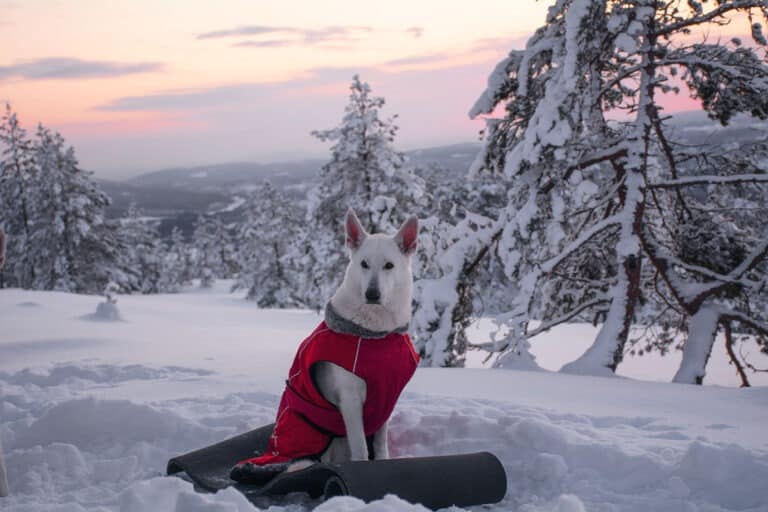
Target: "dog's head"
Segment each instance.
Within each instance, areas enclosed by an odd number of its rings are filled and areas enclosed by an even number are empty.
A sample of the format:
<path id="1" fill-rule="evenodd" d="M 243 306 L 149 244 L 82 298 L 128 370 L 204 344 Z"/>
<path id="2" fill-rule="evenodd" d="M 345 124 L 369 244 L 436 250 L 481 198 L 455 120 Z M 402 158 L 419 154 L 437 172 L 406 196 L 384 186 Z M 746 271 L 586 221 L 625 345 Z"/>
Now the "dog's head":
<path id="1" fill-rule="evenodd" d="M 394 235 L 378 234 L 368 234 L 353 211 L 349 210 L 346 216 L 346 245 L 349 250 L 350 260 L 343 283 L 336 295 L 334 305 L 339 305 L 355 320 L 367 327 L 376 330 L 401 327 L 410 320 L 412 285 L 411 258 L 417 248 L 418 221 L 416 217 L 409 218 Z"/>

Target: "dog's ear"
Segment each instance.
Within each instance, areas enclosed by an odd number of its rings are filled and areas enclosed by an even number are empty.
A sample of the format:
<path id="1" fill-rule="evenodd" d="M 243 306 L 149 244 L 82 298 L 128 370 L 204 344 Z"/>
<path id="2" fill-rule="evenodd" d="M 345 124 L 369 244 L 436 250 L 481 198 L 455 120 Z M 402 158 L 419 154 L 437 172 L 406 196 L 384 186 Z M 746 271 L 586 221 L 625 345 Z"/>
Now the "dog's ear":
<path id="1" fill-rule="evenodd" d="M 417 246 L 418 232 L 418 220 L 416 216 L 412 216 L 404 222 L 395 236 L 394 239 L 402 253 L 409 256 L 415 252 Z"/>
<path id="2" fill-rule="evenodd" d="M 360 222 L 354 211 L 350 208 L 347 212 L 346 217 L 346 245 L 353 251 L 358 249 L 367 235 L 367 233 Z"/>

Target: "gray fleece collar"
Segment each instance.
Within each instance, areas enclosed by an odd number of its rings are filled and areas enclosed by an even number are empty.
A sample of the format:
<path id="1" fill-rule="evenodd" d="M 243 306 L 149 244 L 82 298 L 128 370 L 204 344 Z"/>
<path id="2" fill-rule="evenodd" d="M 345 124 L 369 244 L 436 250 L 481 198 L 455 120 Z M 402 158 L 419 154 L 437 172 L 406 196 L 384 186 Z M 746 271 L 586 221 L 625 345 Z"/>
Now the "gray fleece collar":
<path id="1" fill-rule="evenodd" d="M 328 327 L 335 332 L 352 335 L 367 339 L 378 339 L 383 338 L 392 332 L 400 333 L 401 334 L 407 332 L 408 324 L 397 328 L 392 331 L 372 331 L 349 320 L 343 317 L 337 312 L 329 301 L 326 306 L 325 311 L 325 322 Z"/>

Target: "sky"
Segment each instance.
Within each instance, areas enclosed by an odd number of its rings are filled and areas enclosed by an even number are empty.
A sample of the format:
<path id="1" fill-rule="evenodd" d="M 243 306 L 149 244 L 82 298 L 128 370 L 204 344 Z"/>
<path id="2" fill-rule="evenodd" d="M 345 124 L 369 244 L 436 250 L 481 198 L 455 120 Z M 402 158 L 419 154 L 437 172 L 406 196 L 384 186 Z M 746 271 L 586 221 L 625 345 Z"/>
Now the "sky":
<path id="1" fill-rule="evenodd" d="M 9 101 L 24 125 L 31 130 L 40 122 L 61 132 L 76 149 L 82 166 L 103 178 L 122 178 L 144 171 L 167 167 L 242 161 L 274 161 L 327 156 L 328 145 L 312 138 L 310 131 L 332 128 L 341 120 L 352 77 L 357 74 L 387 100 L 384 115 L 398 114 L 398 148 L 407 149 L 477 140 L 482 121 L 470 121 L 466 113 L 483 90 L 488 74 L 510 49 L 523 47 L 528 36 L 543 22 L 549 1 L 521 0 L 477 0 L 471 3 L 428 0 L 349 1 L 199 0 L 0 0 L 0 100 Z"/>

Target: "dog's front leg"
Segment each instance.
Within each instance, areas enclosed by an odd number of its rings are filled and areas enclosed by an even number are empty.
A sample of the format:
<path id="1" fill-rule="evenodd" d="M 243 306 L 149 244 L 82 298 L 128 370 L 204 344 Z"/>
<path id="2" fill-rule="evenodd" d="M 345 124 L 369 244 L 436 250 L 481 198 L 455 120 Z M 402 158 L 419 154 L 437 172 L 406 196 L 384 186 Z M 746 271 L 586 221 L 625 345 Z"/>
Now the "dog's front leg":
<path id="1" fill-rule="evenodd" d="M 388 426 L 388 422 L 385 422 L 379 430 L 374 434 L 373 443 L 374 459 L 379 460 L 389 459 L 388 442 L 387 436 Z"/>
<path id="2" fill-rule="evenodd" d="M 322 395 L 339 409 L 345 425 L 350 458 L 352 460 L 368 460 L 368 449 L 364 430 L 363 417 L 363 406 L 366 399 L 367 390 L 365 381 L 354 374 L 335 364 L 323 361 L 316 364 L 312 374 Z"/>
<path id="3" fill-rule="evenodd" d="M 363 402 L 353 395 L 342 395 L 339 406 L 345 425 L 351 460 L 355 461 L 364 460 L 368 460 L 368 449 L 365 436 L 363 422 Z"/>

